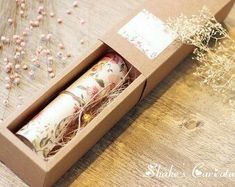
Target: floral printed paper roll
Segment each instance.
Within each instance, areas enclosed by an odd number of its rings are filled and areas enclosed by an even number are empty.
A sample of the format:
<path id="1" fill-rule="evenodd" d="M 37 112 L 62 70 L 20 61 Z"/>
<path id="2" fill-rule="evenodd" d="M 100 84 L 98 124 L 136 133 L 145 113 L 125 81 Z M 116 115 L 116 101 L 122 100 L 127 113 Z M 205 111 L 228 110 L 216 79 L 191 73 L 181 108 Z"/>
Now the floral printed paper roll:
<path id="1" fill-rule="evenodd" d="M 82 109 L 85 105 L 93 100 L 97 100 L 109 92 L 118 85 L 123 82 L 126 77 L 128 72 L 126 64 L 120 56 L 114 53 L 109 53 L 105 56 L 95 65 L 63 92 L 50 103 L 37 115 L 28 123 L 22 128 L 16 134 L 20 139 L 33 149 L 41 156 L 45 158 L 56 145 L 54 141 L 60 135 L 66 124 L 64 121 L 67 117 L 73 114 Z"/>

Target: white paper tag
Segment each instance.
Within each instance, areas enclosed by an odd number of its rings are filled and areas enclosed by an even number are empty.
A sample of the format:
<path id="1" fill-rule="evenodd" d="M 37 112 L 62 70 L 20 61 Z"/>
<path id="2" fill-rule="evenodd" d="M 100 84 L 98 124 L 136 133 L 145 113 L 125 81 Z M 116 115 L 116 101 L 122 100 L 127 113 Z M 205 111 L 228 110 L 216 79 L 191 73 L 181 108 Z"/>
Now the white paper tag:
<path id="1" fill-rule="evenodd" d="M 125 38 L 131 43 L 133 44 L 146 55 L 149 59 L 153 60 L 155 58 L 166 48 L 175 40 L 175 37 L 171 31 L 167 29 L 167 28 L 164 22 L 148 11 L 144 9 L 140 12 L 125 25 L 118 31 L 118 34 Z"/>

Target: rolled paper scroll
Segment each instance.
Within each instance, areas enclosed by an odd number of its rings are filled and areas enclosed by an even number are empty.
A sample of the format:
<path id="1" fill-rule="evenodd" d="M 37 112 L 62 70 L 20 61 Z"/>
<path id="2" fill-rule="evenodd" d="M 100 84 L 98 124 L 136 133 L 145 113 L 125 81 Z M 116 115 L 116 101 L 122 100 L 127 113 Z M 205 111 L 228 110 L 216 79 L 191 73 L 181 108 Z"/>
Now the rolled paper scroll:
<path id="1" fill-rule="evenodd" d="M 109 53 L 104 57 L 95 65 L 88 71 L 77 80 L 50 103 L 37 115 L 28 123 L 19 130 L 16 134 L 20 139 L 33 149 L 41 156 L 45 158 L 56 145 L 56 141 L 61 133 L 64 129 L 66 124 L 65 122 L 68 116 L 72 115 L 86 106 L 89 102 L 93 102 L 94 100 L 98 100 L 108 93 L 119 84 L 124 82 L 127 77 L 128 72 L 127 67 L 123 59 L 118 55 L 114 53 Z"/>

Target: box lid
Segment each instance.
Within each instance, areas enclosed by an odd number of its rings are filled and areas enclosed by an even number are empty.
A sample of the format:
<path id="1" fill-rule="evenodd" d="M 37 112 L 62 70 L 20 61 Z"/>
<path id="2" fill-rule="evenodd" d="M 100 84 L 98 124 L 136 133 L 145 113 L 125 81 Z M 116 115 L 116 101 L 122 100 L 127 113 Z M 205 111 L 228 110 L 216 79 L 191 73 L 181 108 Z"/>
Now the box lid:
<path id="1" fill-rule="evenodd" d="M 109 32 L 104 36 L 101 40 L 112 48 L 137 67 L 148 80 L 144 92 L 143 97 L 154 88 L 156 84 L 162 80 L 172 69 L 190 53 L 193 51 L 193 46 L 188 46 L 184 45 L 180 42 L 176 41 L 174 37 L 164 28 L 165 26 L 164 22 L 169 18 L 179 16 L 180 14 L 189 15 L 197 14 L 203 7 L 207 7 L 219 22 L 223 21 L 232 7 L 234 0 L 216 0 L 218 1 L 210 0 L 180 0 L 176 1 L 168 0 L 149 0 L 136 10 L 129 16 L 118 24 Z"/>

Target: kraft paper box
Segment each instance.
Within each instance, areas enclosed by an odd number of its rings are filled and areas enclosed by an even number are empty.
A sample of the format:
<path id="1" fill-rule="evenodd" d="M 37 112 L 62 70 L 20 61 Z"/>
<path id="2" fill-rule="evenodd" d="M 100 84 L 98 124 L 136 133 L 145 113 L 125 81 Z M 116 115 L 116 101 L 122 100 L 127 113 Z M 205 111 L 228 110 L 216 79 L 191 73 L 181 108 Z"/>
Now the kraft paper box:
<path id="1" fill-rule="evenodd" d="M 126 113 L 141 99 L 147 95 L 163 78 L 193 50 L 193 47 L 184 45 L 178 42 L 168 33 L 164 29 L 164 21 L 170 17 L 178 16 L 182 13 L 188 15 L 196 14 L 205 5 L 215 15 L 218 21 L 223 21 L 233 6 L 234 0 L 190 0 L 180 0 L 176 1 L 168 0 L 149 0 L 109 32 L 88 52 L 78 62 L 71 65 L 59 76 L 52 81 L 50 85 L 34 98 L 25 106 L 12 115 L 0 129 L 0 160 L 5 164 L 23 180 L 32 187 L 47 187 L 52 185 L 111 128 Z M 126 60 L 128 66 L 133 66 L 135 74 L 137 73 L 137 77 L 134 81 L 82 130 L 79 136 L 75 136 L 71 141 L 46 162 L 21 141 L 15 134 L 18 130 L 40 111 L 62 91 L 72 83 L 110 49 L 114 50 Z"/>

